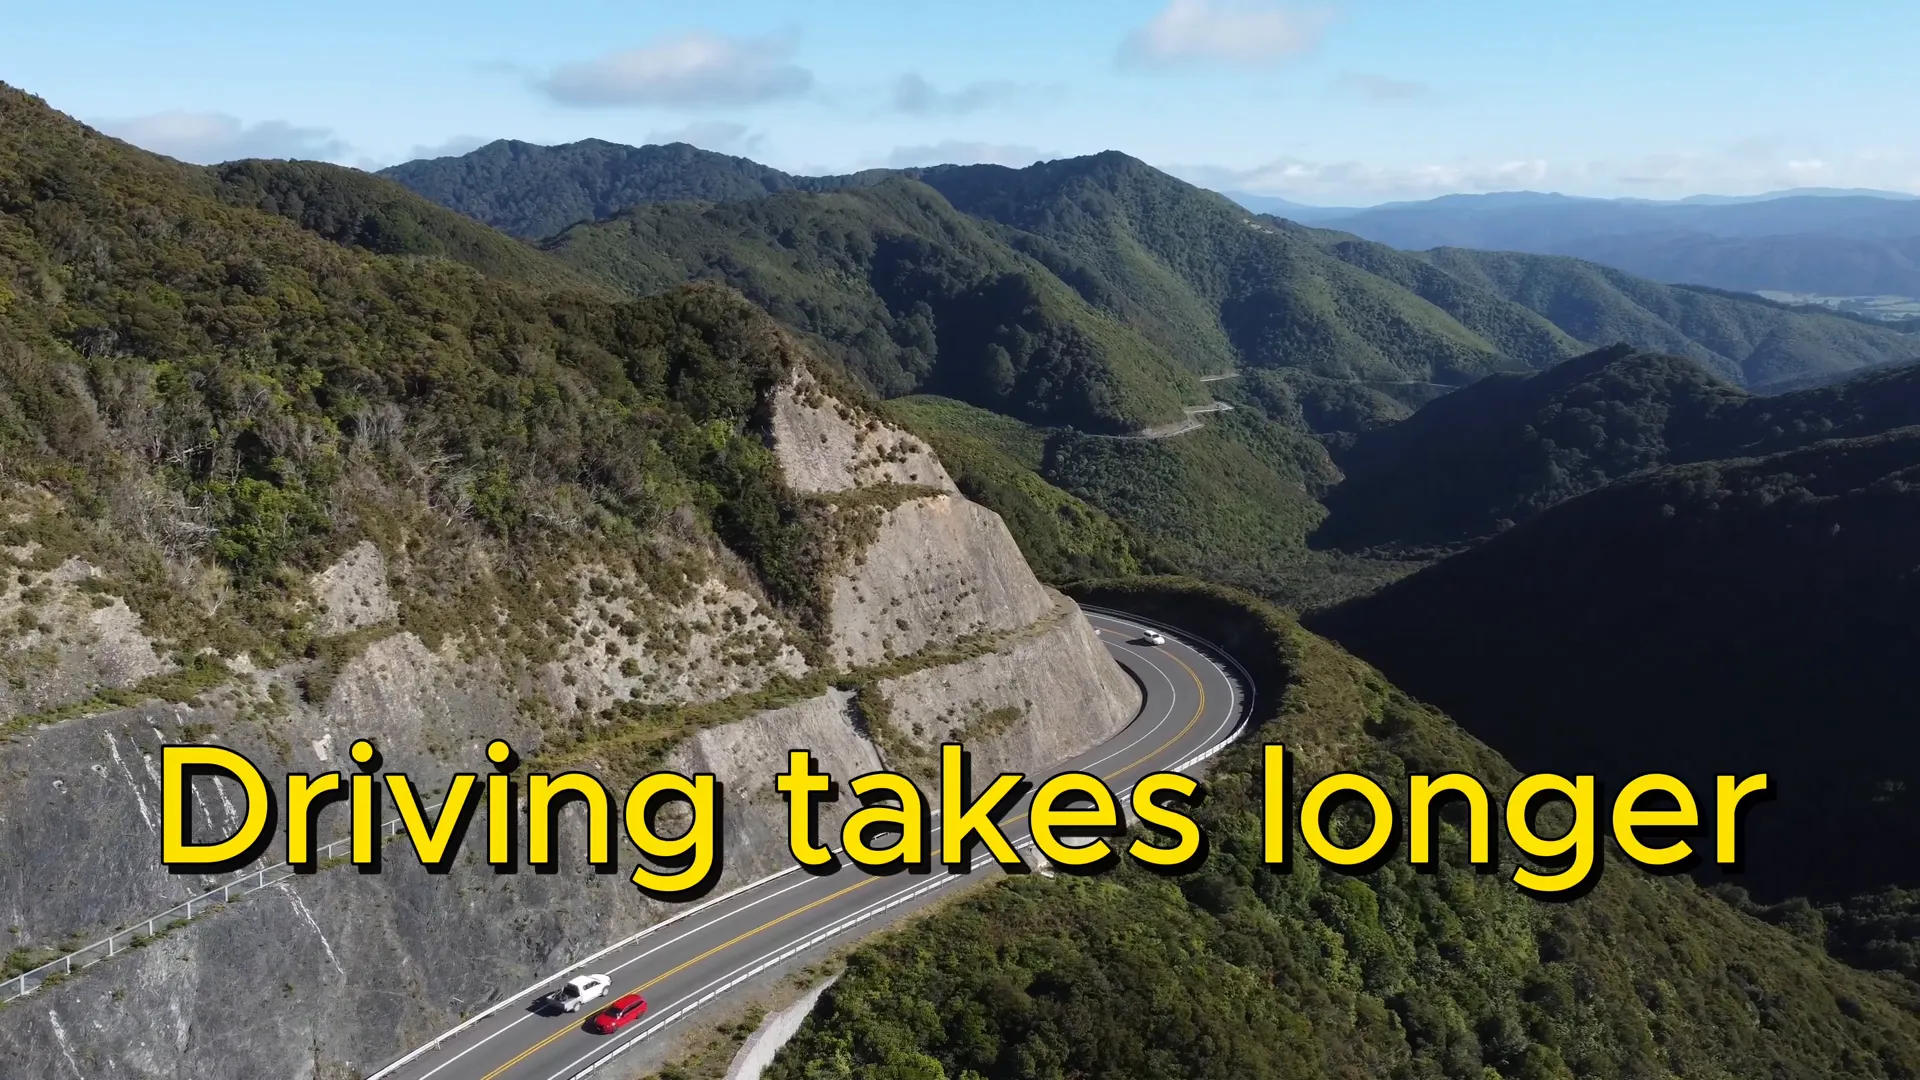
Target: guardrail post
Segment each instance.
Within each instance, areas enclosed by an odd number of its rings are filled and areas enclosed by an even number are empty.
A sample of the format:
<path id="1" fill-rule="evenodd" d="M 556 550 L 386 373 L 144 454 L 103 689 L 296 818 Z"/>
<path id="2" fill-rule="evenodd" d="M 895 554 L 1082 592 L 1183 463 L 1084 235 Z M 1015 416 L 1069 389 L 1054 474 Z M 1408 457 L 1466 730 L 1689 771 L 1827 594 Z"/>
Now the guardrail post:
<path id="1" fill-rule="evenodd" d="M 72 955 L 69 954 L 63 958 L 64 964 L 64 972 L 67 974 L 71 974 L 72 968 Z"/>
<path id="2" fill-rule="evenodd" d="M 185 917 L 191 920 L 192 914 L 193 899 L 191 896 L 185 904 Z"/>

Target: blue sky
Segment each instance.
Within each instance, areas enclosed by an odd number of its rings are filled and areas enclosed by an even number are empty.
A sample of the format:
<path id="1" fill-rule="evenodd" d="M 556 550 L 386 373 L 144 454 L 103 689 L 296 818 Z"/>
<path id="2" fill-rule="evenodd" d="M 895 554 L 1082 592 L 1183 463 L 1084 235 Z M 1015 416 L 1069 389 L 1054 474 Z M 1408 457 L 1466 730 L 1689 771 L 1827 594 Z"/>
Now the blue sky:
<path id="1" fill-rule="evenodd" d="M 431 0 L 342 0 L 326 5 L 101 0 L 10 11 L 0 35 L 0 77 L 103 129 L 151 149 L 202 162 L 245 156 L 311 156 L 370 168 L 506 137 L 551 144 L 593 136 L 628 143 L 681 139 L 802 173 L 965 160 L 1015 164 L 1117 148 L 1205 185 L 1332 205 L 1523 187 L 1595 195 L 1741 194 L 1801 185 L 1920 189 L 1920 87 L 1911 50 L 1920 37 L 1920 5 L 1908 0 L 1857 0 L 1849 4 L 1733 0 L 1329 0 L 1320 4 L 1217 0 L 837 1 L 813 4 L 559 0 L 537 5 Z"/>

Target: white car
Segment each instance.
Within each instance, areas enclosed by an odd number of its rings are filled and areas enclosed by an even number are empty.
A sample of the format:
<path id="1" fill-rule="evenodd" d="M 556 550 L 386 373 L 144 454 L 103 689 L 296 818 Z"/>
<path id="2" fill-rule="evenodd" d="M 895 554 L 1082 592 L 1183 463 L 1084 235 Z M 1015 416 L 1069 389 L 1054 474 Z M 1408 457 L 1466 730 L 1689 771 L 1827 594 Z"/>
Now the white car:
<path id="1" fill-rule="evenodd" d="M 1161 646 L 1166 644 L 1166 640 L 1165 636 L 1156 631 L 1150 629 L 1145 631 L 1142 636 L 1142 640 L 1146 645 L 1155 646 Z"/>
<path id="2" fill-rule="evenodd" d="M 588 974 L 574 977 L 563 987 L 549 995 L 548 1002 L 559 1007 L 565 1012 L 571 1013 L 577 1011 L 588 1002 L 607 995 L 610 985 L 610 976 L 603 974 Z"/>

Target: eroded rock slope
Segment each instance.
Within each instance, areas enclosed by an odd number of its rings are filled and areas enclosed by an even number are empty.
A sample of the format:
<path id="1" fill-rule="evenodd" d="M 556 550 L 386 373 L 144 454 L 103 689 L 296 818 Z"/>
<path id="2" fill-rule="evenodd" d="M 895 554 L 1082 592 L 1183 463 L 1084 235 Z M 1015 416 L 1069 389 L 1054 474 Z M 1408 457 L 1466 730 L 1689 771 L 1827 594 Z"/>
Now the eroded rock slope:
<path id="1" fill-rule="evenodd" d="M 673 548 L 679 576 L 667 587 L 589 568 L 579 576 L 572 637 L 553 659 L 517 674 L 489 653 L 480 634 L 424 643 L 388 586 L 409 555 L 363 543 L 310 582 L 317 627 L 345 657 L 317 679 L 311 663 L 258 671 L 242 658 L 223 659 L 232 676 L 187 701 L 89 709 L 103 688 L 134 686 L 165 668 L 124 603 L 80 590 L 84 566 L 29 575 L 30 552 L 11 552 L 3 604 L 47 623 L 8 643 L 16 682 L 0 692 L 0 717 L 15 729 L 0 751 L 0 911 L 19 962 L 142 920 L 216 880 L 172 875 L 160 864 L 160 747 L 167 742 L 210 742 L 244 752 L 271 776 L 348 768 L 345 749 L 357 737 L 377 742 L 387 771 L 403 770 L 436 791 L 454 771 L 481 770 L 490 738 L 614 777 L 633 770 L 646 724 L 679 723 L 680 736 L 648 766 L 716 773 L 727 789 L 724 890 L 787 865 L 783 803 L 771 786 L 791 747 L 804 746 L 835 776 L 926 764 L 946 738 L 962 738 L 976 756 L 975 774 L 1040 769 L 1104 738 L 1138 711 L 1139 690 L 1106 654 L 1073 604 L 1036 581 L 998 517 L 963 499 L 925 445 L 829 397 L 803 372 L 773 392 L 770 441 L 791 487 L 818 497 L 855 524 L 832 580 L 825 657 L 803 655 L 801 637 L 731 572 L 723 555 Z M 568 821 L 561 873 L 497 875 L 480 863 L 485 811 L 472 824 L 466 857 L 444 877 L 425 873 L 404 843 L 388 847 L 378 876 L 339 866 L 275 886 L 0 1010 L 0 1077 L 332 1078 L 362 1075 L 503 994 L 670 913 L 617 876 L 587 869 L 580 822 Z M 246 810 L 237 786 L 200 780 L 194 817 L 204 835 L 223 835 Z M 637 727 L 586 723 L 613 707 L 643 707 Z M 321 818 L 327 839 L 345 834 L 344 808 Z M 836 830 L 845 805 L 827 812 L 822 830 Z M 887 703 L 883 731 L 871 724 L 875 702 Z"/>

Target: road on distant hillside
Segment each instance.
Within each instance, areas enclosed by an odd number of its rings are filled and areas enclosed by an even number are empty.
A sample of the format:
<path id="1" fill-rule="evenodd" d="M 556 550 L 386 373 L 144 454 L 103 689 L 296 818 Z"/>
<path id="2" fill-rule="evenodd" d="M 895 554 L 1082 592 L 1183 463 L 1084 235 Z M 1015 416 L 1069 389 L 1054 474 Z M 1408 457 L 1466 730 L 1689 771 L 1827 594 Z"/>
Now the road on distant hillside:
<path id="1" fill-rule="evenodd" d="M 761 972 L 870 931 L 942 896 L 951 895 L 953 884 L 991 879 L 1003 872 L 982 853 L 969 873 L 949 873 L 935 863 L 930 873 L 871 876 L 850 865 L 831 875 L 817 876 L 793 867 L 696 906 L 520 992 L 372 1075 L 368 1080 L 567 1080 L 584 1075 Z M 1201 650 L 1168 627 L 1164 646 L 1144 645 L 1145 622 L 1115 613 L 1087 612 L 1100 638 L 1145 690 L 1142 710 L 1123 730 L 1067 763 L 1033 763 L 1033 785 L 1058 771 L 1084 771 L 1103 778 L 1125 810 L 1133 783 L 1152 772 L 1194 767 L 1195 760 L 1238 736 L 1250 690 L 1229 659 Z M 614 981 L 607 1002 L 632 991 L 645 995 L 650 1008 L 641 1020 L 610 1037 L 589 1033 L 582 1014 L 542 1015 L 532 1004 L 576 973 L 608 973 Z M 1033 851 L 1024 798 L 1001 825 L 1030 867 L 1044 869 L 1047 860 Z M 936 811 L 927 848 L 937 856 L 940 824 Z M 982 790 L 990 777 L 974 777 L 974 788 Z"/>

